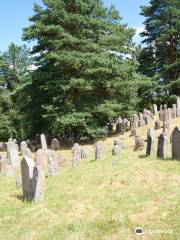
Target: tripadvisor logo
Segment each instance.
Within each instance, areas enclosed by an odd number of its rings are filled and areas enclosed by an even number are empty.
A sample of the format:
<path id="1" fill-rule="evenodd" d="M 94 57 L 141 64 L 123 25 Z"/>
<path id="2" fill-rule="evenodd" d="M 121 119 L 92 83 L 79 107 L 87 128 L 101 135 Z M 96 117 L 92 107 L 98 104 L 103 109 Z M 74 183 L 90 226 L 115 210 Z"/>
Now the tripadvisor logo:
<path id="1" fill-rule="evenodd" d="M 136 227 L 135 229 L 135 233 L 138 235 L 142 235 L 144 231 L 143 230 L 141 227 Z"/>

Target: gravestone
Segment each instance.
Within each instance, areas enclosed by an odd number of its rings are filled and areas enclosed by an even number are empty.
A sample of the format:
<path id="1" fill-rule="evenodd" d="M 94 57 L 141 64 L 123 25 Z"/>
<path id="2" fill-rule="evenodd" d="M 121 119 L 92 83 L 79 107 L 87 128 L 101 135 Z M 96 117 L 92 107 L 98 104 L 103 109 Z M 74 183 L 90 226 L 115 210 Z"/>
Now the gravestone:
<path id="1" fill-rule="evenodd" d="M 135 144 L 134 151 L 141 150 L 143 150 L 144 146 L 144 139 L 142 137 L 138 136 L 136 136 L 135 139 Z"/>
<path id="2" fill-rule="evenodd" d="M 177 100 L 177 109 L 180 109 L 180 97 L 178 95 Z"/>
<path id="3" fill-rule="evenodd" d="M 88 156 L 88 151 L 84 146 L 81 150 L 81 157 L 82 159 L 86 159 Z"/>
<path id="4" fill-rule="evenodd" d="M 147 142 L 146 155 L 149 156 L 147 155 L 152 155 L 154 152 L 154 139 L 155 141 L 154 134 L 154 129 L 148 129 L 147 136 Z"/>
<path id="5" fill-rule="evenodd" d="M 129 119 L 125 118 L 123 120 L 123 126 L 125 131 L 129 130 L 128 129 L 128 120 Z"/>
<path id="6" fill-rule="evenodd" d="M 33 160 L 34 159 L 29 158 L 26 156 L 24 156 L 23 160 L 21 162 L 21 170 L 22 182 L 23 198 L 28 201 L 30 201 L 34 199 L 34 189 L 32 188 L 33 176 L 33 175 L 35 164 Z"/>
<path id="7" fill-rule="evenodd" d="M 56 151 L 54 150 L 50 150 L 50 152 L 49 150 L 47 154 L 48 158 L 48 176 L 54 176 L 58 175 L 59 171 L 58 157 Z"/>
<path id="8" fill-rule="evenodd" d="M 132 129 L 131 132 L 131 136 L 137 136 L 137 130 L 136 129 Z"/>
<path id="9" fill-rule="evenodd" d="M 47 145 L 46 138 L 44 134 L 41 134 L 40 137 L 41 147 L 43 150 L 47 150 Z"/>
<path id="10" fill-rule="evenodd" d="M 157 153 L 157 157 L 164 159 L 167 158 L 168 148 L 168 139 L 167 135 L 163 133 L 163 134 L 160 135 L 158 139 L 158 144 Z"/>
<path id="11" fill-rule="evenodd" d="M 6 150 L 5 145 L 5 143 L 4 142 L 0 142 L 0 152 L 2 152 Z"/>
<path id="12" fill-rule="evenodd" d="M 117 145 L 122 146 L 123 142 L 121 139 L 115 139 L 114 141 L 114 145 Z"/>
<path id="13" fill-rule="evenodd" d="M 155 121 L 155 130 L 161 129 L 161 122 L 162 121 L 159 120 Z"/>
<path id="14" fill-rule="evenodd" d="M 20 150 L 22 155 L 24 155 L 28 147 L 27 148 L 27 144 L 26 141 L 22 141 L 20 144 Z"/>
<path id="15" fill-rule="evenodd" d="M 172 118 L 172 109 L 170 108 L 167 109 L 168 113 L 168 117 L 170 121 Z"/>
<path id="16" fill-rule="evenodd" d="M 60 149 L 60 147 L 59 140 L 57 138 L 53 138 L 55 139 L 52 139 L 51 145 L 51 149 L 56 151 Z"/>
<path id="17" fill-rule="evenodd" d="M 24 155 L 30 158 L 32 158 L 32 153 L 30 149 L 28 148 L 27 148 L 24 153 Z"/>
<path id="18" fill-rule="evenodd" d="M 139 125 L 139 118 L 137 114 L 133 114 L 132 116 L 131 123 L 131 128 L 137 128 Z"/>
<path id="19" fill-rule="evenodd" d="M 7 162 L 3 154 L 1 152 L 0 155 L 0 175 L 4 175 L 5 173 Z"/>
<path id="20" fill-rule="evenodd" d="M 180 108 L 177 108 L 176 111 L 176 116 L 179 117 L 180 117 Z"/>
<path id="21" fill-rule="evenodd" d="M 81 155 L 81 149 L 78 143 L 75 143 L 73 146 L 72 151 L 73 155 L 72 164 L 72 168 L 75 169 L 79 166 Z"/>
<path id="22" fill-rule="evenodd" d="M 108 134 L 110 134 L 110 136 L 113 132 L 113 123 L 108 123 Z"/>
<path id="23" fill-rule="evenodd" d="M 180 128 L 176 127 L 175 127 L 172 133 L 172 158 L 178 160 L 180 160 Z"/>
<path id="24" fill-rule="evenodd" d="M 164 122 L 163 123 L 163 133 L 169 134 L 170 130 L 170 122 L 168 121 Z"/>
<path id="25" fill-rule="evenodd" d="M 35 203 L 36 202 L 42 201 L 44 200 L 45 182 L 45 174 L 46 158 L 45 151 L 43 149 L 39 149 L 36 153 L 35 160 L 35 167 L 33 173 L 32 189 L 34 196 Z"/>
<path id="26" fill-rule="evenodd" d="M 117 164 L 118 162 L 118 155 L 120 154 L 121 146 L 119 145 L 114 145 L 112 149 L 112 164 L 113 166 Z"/>
<path id="27" fill-rule="evenodd" d="M 102 159 L 103 147 L 102 141 L 99 141 L 95 143 L 95 160 Z"/>
<path id="28" fill-rule="evenodd" d="M 9 165 L 11 165 L 16 168 L 19 167 L 20 163 L 19 157 L 18 146 L 14 141 L 11 140 L 13 139 L 9 139 L 9 141 L 7 143 L 7 151 L 8 155 Z"/>
<path id="29" fill-rule="evenodd" d="M 143 113 L 139 113 L 139 122 L 138 126 L 140 127 L 144 127 L 146 123 L 145 122 Z"/>
<path id="30" fill-rule="evenodd" d="M 162 111 L 161 109 L 159 112 L 159 120 L 162 121 L 163 121 L 164 113 L 163 109 Z"/>
<path id="31" fill-rule="evenodd" d="M 157 105 L 156 104 L 153 104 L 153 112 L 155 116 L 158 112 L 157 107 Z"/>
<path id="32" fill-rule="evenodd" d="M 173 104 L 172 113 L 172 117 L 173 119 L 176 118 L 177 113 L 177 109 L 176 104 Z"/>

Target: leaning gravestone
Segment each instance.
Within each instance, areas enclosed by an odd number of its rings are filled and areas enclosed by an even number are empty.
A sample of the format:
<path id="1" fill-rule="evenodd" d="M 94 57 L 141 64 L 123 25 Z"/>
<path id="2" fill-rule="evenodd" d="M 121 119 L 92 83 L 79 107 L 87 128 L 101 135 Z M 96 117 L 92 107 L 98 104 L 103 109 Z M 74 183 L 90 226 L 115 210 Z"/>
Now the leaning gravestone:
<path id="1" fill-rule="evenodd" d="M 146 155 L 149 156 L 147 155 L 152 155 L 154 152 L 154 138 L 155 140 L 154 135 L 154 129 L 148 129 L 147 136 L 147 142 Z"/>
<path id="2" fill-rule="evenodd" d="M 33 176 L 35 164 L 33 160 L 34 159 L 29 158 L 26 156 L 24 156 L 23 160 L 21 162 L 21 168 L 22 184 L 23 196 L 24 200 L 30 201 L 34 199 L 34 193 L 36 190 L 36 185 L 34 185 L 34 190 L 32 185 L 33 181 Z"/>
<path id="3" fill-rule="evenodd" d="M 57 152 L 53 151 L 55 150 L 50 150 L 50 152 L 49 150 L 47 154 L 48 156 L 48 176 L 54 176 L 58 175 L 59 171 L 58 157 Z"/>
<path id="4" fill-rule="evenodd" d="M 20 163 L 19 157 L 18 146 L 15 142 L 10 139 L 9 140 L 7 143 L 7 150 L 9 162 L 9 164 L 13 166 L 14 167 L 19 167 Z"/>
<path id="5" fill-rule="evenodd" d="M 75 169 L 79 166 L 81 155 L 81 151 L 80 147 L 78 143 L 75 143 L 73 146 L 72 151 L 73 155 L 72 164 L 72 168 Z"/>
<path id="6" fill-rule="evenodd" d="M 51 145 L 51 149 L 56 151 L 59 150 L 60 146 L 59 141 L 57 138 L 53 138 L 55 139 L 52 139 Z"/>
<path id="7" fill-rule="evenodd" d="M 172 158 L 178 160 L 180 160 L 180 128 L 176 127 L 175 127 L 172 133 Z"/>
<path id="8" fill-rule="evenodd" d="M 47 145 L 46 138 L 44 134 L 41 134 L 40 137 L 41 147 L 43 150 L 47 150 Z"/>
<path id="9" fill-rule="evenodd" d="M 160 135 L 158 139 L 158 144 L 157 153 L 157 157 L 164 159 L 167 158 L 168 146 L 168 139 L 167 135 L 163 133 L 163 134 Z"/>
<path id="10" fill-rule="evenodd" d="M 95 143 L 95 160 L 102 159 L 103 146 L 102 141 L 99 141 Z"/>

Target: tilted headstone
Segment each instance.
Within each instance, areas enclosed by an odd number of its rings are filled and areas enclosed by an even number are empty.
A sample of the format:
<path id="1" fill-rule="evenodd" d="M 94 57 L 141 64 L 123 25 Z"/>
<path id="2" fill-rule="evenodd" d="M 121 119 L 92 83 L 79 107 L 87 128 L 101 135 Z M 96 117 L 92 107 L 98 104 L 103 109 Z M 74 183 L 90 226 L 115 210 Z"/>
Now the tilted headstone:
<path id="1" fill-rule="evenodd" d="M 86 159 L 88 156 L 88 151 L 84 146 L 81 150 L 81 157 L 82 159 Z"/>
<path id="2" fill-rule="evenodd" d="M 40 137 L 41 147 L 43 150 L 47 150 L 47 145 L 46 138 L 44 134 L 41 134 Z"/>
<path id="3" fill-rule="evenodd" d="M 168 148 L 168 138 L 166 134 L 161 134 L 158 139 L 158 144 L 157 153 L 157 157 L 164 159 L 167 158 Z"/>
<path id="4" fill-rule="evenodd" d="M 172 158 L 178 160 L 180 160 L 180 128 L 176 127 L 175 127 L 172 133 Z"/>
<path id="5" fill-rule="evenodd" d="M 138 136 L 136 136 L 135 139 L 135 144 L 134 151 L 141 150 L 143 150 L 144 146 L 144 139 L 142 137 Z"/>
<path id="6" fill-rule="evenodd" d="M 34 199 L 34 195 L 35 189 L 33 189 L 33 175 L 35 166 L 33 159 L 29 158 L 25 156 L 21 162 L 21 170 L 22 182 L 23 198 L 28 201 L 30 201 Z M 36 184 L 34 187 L 35 188 L 36 188 Z"/>
<path id="7" fill-rule="evenodd" d="M 72 151 L 73 155 L 72 164 L 72 168 L 74 169 L 78 167 L 80 162 L 81 156 L 81 149 L 78 143 L 75 143 L 73 146 Z"/>
<path id="8" fill-rule="evenodd" d="M 55 139 L 52 139 L 51 145 L 51 149 L 56 151 L 60 149 L 60 147 L 59 140 L 57 138 L 53 138 Z"/>
<path id="9" fill-rule="evenodd" d="M 99 141 L 95 143 L 95 160 L 102 159 L 103 155 L 102 157 L 103 149 L 103 145 L 102 141 Z"/>
<path id="10" fill-rule="evenodd" d="M 18 146 L 15 142 L 10 139 L 7 143 L 7 152 L 8 154 L 9 164 L 13 166 L 14 167 L 18 167 L 20 165 L 19 154 L 18 150 Z"/>
<path id="11" fill-rule="evenodd" d="M 159 120 L 155 121 L 155 130 L 161 129 L 161 122 L 162 121 Z"/>
<path id="12" fill-rule="evenodd" d="M 48 176 L 54 176 L 58 175 L 60 168 L 58 162 L 58 158 L 57 154 L 54 150 L 50 150 L 50 152 L 49 150 L 47 154 L 48 158 Z"/>
<path id="13" fill-rule="evenodd" d="M 149 156 L 147 155 L 152 155 L 154 152 L 154 139 L 155 141 L 154 133 L 154 129 L 148 129 L 147 136 L 147 142 L 146 155 Z"/>

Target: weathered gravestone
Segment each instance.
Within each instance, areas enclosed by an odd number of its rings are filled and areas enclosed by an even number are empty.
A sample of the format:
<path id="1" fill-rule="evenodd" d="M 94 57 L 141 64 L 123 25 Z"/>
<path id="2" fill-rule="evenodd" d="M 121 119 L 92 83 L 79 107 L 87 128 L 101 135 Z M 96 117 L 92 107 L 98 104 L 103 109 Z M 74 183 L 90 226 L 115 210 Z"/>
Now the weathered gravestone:
<path id="1" fill-rule="evenodd" d="M 46 158 L 45 151 L 43 149 L 39 149 L 36 153 L 35 162 L 35 167 L 33 173 L 32 185 L 32 189 L 34 196 L 35 203 L 36 202 L 42 201 L 44 200 L 45 182 L 45 174 Z"/>
<path id="2" fill-rule="evenodd" d="M 7 150 L 9 162 L 9 166 L 10 165 L 14 167 L 19 167 L 20 163 L 19 157 L 18 146 L 14 141 L 11 140 L 13 139 L 9 139 L 9 141 L 7 143 Z"/>
<path id="3" fill-rule="evenodd" d="M 146 155 L 149 156 L 147 155 L 152 155 L 154 152 L 154 139 L 155 141 L 154 133 L 154 129 L 148 129 L 147 136 L 147 142 Z"/>
<path id="4" fill-rule="evenodd" d="M 114 145 L 118 145 L 118 146 L 122 147 L 123 141 L 120 139 L 115 139 L 114 141 Z"/>
<path id="5" fill-rule="evenodd" d="M 118 162 L 118 158 L 117 157 L 119 154 L 121 149 L 121 145 L 114 145 L 112 149 L 112 154 L 113 158 L 112 161 L 112 165 L 116 165 Z"/>
<path id="6" fill-rule="evenodd" d="M 131 120 L 131 126 L 132 130 L 133 128 L 137 128 L 139 125 L 139 119 L 138 114 L 133 114 Z"/>
<path id="7" fill-rule="evenodd" d="M 161 129 L 161 122 L 162 121 L 159 120 L 155 121 L 155 130 Z"/>
<path id="8" fill-rule="evenodd" d="M 81 149 L 78 143 L 75 143 L 73 146 L 72 151 L 73 155 L 72 164 L 72 168 L 75 169 L 79 166 L 81 155 Z"/>
<path id="9" fill-rule="evenodd" d="M 178 160 L 180 160 L 180 128 L 176 127 L 175 127 L 172 133 L 172 158 Z"/>
<path id="10" fill-rule="evenodd" d="M 169 134 L 170 130 L 170 122 L 168 121 L 164 122 L 163 123 L 163 133 Z"/>
<path id="11" fill-rule="evenodd" d="M 50 152 L 49 150 L 47 154 L 48 158 L 48 176 L 54 176 L 58 175 L 60 167 L 59 166 L 58 159 L 58 155 L 54 150 L 50 150 Z"/>
<path id="12" fill-rule="evenodd" d="M 99 141 L 95 143 L 95 160 L 102 159 L 103 148 L 103 144 L 102 141 Z"/>
<path id="13" fill-rule="evenodd" d="M 143 113 L 139 113 L 139 122 L 138 126 L 140 127 L 144 127 L 146 123 L 145 122 L 144 116 Z"/>
<path id="14" fill-rule="evenodd" d="M 162 121 L 163 121 L 164 113 L 165 112 L 161 109 L 159 112 L 159 120 Z"/>
<path id="15" fill-rule="evenodd" d="M 167 135 L 163 133 L 163 134 L 160 135 L 158 139 L 158 144 L 157 153 L 157 157 L 164 159 L 167 158 L 168 148 L 168 139 Z"/>
<path id="16" fill-rule="evenodd" d="M 131 135 L 129 136 L 137 136 L 137 130 L 136 129 L 132 129 L 131 131 Z"/>
<path id="17" fill-rule="evenodd" d="M 33 181 L 36 182 L 33 179 L 34 176 L 33 176 L 35 165 L 33 159 L 29 158 L 26 156 L 24 156 L 23 160 L 21 162 L 21 171 L 22 181 L 23 199 L 29 201 L 30 201 L 34 199 L 34 195 L 35 189 L 33 189 Z M 34 188 L 36 188 L 36 184 L 34 184 Z"/>
<path id="18" fill-rule="evenodd" d="M 60 147 L 59 140 L 57 138 L 53 138 L 55 139 L 52 139 L 51 145 L 51 149 L 56 151 L 60 149 Z"/>
<path id="19" fill-rule="evenodd" d="M 82 148 L 81 149 L 81 157 L 82 159 L 86 159 L 88 156 L 88 150 L 84 147 Z"/>
<path id="20" fill-rule="evenodd" d="M 46 138 L 44 134 L 41 134 L 40 137 L 41 147 L 43 150 L 47 150 L 47 145 Z"/>
<path id="21" fill-rule="evenodd" d="M 26 141 L 22 141 L 20 144 L 20 150 L 22 155 L 25 155 L 26 152 L 28 147 Z"/>
<path id="22" fill-rule="evenodd" d="M 135 144 L 134 151 L 141 150 L 143 150 L 144 146 L 144 139 L 142 137 L 138 136 L 136 136 L 135 139 Z"/>
<path id="23" fill-rule="evenodd" d="M 126 118 L 124 118 L 122 123 L 123 123 L 124 132 L 125 131 L 127 131 L 128 127 L 128 119 Z"/>

